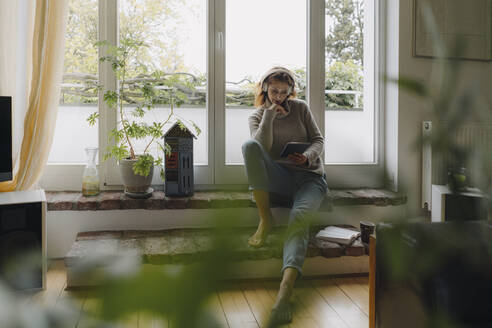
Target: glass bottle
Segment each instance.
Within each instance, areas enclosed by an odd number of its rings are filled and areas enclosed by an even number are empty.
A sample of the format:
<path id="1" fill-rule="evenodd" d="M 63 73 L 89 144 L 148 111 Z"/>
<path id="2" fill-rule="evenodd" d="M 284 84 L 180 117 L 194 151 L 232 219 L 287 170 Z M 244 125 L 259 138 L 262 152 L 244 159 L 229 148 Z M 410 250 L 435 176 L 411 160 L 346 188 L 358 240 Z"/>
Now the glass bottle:
<path id="1" fill-rule="evenodd" d="M 85 149 L 87 157 L 87 163 L 83 173 L 82 182 L 82 192 L 83 196 L 94 196 L 98 195 L 100 191 L 99 188 L 99 177 L 97 168 L 95 160 L 97 154 L 98 148 L 93 147 L 89 147 Z"/>

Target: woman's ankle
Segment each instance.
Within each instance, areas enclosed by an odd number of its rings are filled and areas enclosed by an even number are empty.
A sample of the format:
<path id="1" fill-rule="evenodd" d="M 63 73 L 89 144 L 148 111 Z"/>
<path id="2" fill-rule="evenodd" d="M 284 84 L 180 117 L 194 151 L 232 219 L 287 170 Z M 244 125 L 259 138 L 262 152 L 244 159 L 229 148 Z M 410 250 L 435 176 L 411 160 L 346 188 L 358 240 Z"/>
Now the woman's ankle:
<path id="1" fill-rule="evenodd" d="M 281 283 L 273 308 L 275 308 L 282 305 L 283 304 L 288 303 L 292 295 L 293 291 L 293 286 L 288 284 L 285 284 Z"/>
<path id="2" fill-rule="evenodd" d="M 259 226 L 262 226 L 266 228 L 270 228 L 272 226 L 273 222 L 273 217 L 271 216 L 265 216 L 267 217 L 260 216 L 260 219 Z"/>

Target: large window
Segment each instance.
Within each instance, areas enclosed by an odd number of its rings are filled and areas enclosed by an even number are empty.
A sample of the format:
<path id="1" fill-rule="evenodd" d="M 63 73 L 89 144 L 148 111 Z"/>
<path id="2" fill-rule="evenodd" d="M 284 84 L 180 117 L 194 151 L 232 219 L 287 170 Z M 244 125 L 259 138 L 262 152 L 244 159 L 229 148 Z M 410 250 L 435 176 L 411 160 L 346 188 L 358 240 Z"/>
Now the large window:
<path id="1" fill-rule="evenodd" d="M 132 95 L 132 81 L 158 78 L 164 88 L 171 88 L 181 107 L 174 109 L 179 119 L 197 125 L 201 131 L 194 144 L 195 182 L 200 185 L 247 185 L 240 145 L 249 138 L 248 117 L 253 111 L 254 87 L 263 73 L 274 65 L 286 66 L 296 73 L 298 97 L 307 101 L 325 136 L 325 160 L 327 176 L 332 186 L 380 186 L 382 173 L 378 107 L 378 80 L 375 75 L 377 68 L 379 0 L 170 0 L 164 1 L 142 0 L 71 0 L 65 60 L 65 69 L 55 138 L 49 160 L 48 172 L 63 172 L 70 164 L 73 183 L 65 182 L 63 189 L 77 189 L 81 181 L 73 172 L 82 171 L 85 158 L 84 147 L 98 146 L 102 154 L 106 151 L 110 131 L 121 123 L 97 94 L 99 85 L 115 88 L 118 82 L 106 63 L 97 63 L 102 51 L 93 45 L 97 41 L 107 40 L 114 43 L 130 37 L 148 44 L 135 58 L 124 87 Z M 118 188 L 121 184 L 115 161 L 99 162 L 101 179 L 108 188 Z M 170 101 L 161 101 L 156 109 L 141 117 L 131 118 L 143 122 L 163 121 L 170 112 Z M 85 120 L 89 114 L 99 110 L 99 126 L 90 127 Z M 127 100 L 125 110 L 131 117 L 136 104 Z M 56 189 L 56 174 L 46 180 L 50 189 Z M 151 153 L 162 156 L 160 149 L 156 147 Z M 160 184 L 159 174 L 155 174 L 153 183 Z M 142 145 L 149 140 L 139 140 Z"/>

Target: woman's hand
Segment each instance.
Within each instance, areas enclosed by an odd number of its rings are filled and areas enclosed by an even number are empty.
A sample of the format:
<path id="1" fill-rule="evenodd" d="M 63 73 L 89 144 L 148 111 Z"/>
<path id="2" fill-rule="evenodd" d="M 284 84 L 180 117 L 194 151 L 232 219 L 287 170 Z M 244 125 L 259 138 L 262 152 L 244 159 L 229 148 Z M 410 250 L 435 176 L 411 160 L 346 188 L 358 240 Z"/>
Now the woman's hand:
<path id="1" fill-rule="evenodd" d="M 287 112 L 284 107 L 275 103 L 268 108 L 269 110 L 273 110 L 278 114 L 286 115 L 287 113 Z"/>
<path id="2" fill-rule="evenodd" d="M 306 165 L 307 163 L 307 157 L 302 154 L 298 153 L 293 153 L 295 154 L 289 154 L 288 157 L 291 160 L 297 165 L 301 166 L 302 165 Z"/>

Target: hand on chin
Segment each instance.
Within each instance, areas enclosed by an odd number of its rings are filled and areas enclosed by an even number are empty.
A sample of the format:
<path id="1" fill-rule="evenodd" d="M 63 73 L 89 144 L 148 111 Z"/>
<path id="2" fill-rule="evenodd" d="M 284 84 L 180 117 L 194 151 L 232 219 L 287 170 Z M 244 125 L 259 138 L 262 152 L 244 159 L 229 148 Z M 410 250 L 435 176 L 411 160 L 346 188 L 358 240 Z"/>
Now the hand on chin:
<path id="1" fill-rule="evenodd" d="M 274 110 L 276 111 L 277 115 L 286 115 L 287 113 L 286 108 L 285 110 L 284 102 L 281 102 L 275 101 L 271 104 L 275 105 L 275 109 Z"/>

